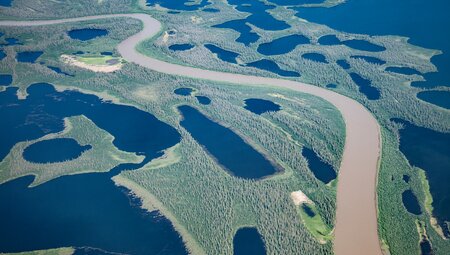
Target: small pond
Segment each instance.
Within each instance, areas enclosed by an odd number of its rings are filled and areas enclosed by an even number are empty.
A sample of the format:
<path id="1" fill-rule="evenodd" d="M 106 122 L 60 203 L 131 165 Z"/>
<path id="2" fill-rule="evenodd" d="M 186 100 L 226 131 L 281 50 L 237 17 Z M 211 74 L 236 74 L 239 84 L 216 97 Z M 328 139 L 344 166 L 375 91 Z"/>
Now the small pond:
<path id="1" fill-rule="evenodd" d="M 382 65 L 386 63 L 386 61 L 380 59 L 375 57 L 370 56 L 354 55 L 356 56 L 351 56 L 351 58 L 356 59 L 362 59 L 367 62 L 373 64 Z"/>
<path id="2" fill-rule="evenodd" d="M 302 155 L 306 158 L 308 165 L 308 166 L 313 173 L 315 177 L 321 181 L 322 182 L 326 184 L 333 180 L 337 177 L 337 175 L 332 166 L 326 162 L 321 159 L 313 150 L 306 147 L 303 147 L 302 151 Z"/>
<path id="3" fill-rule="evenodd" d="M 279 67 L 278 64 L 271 60 L 266 59 L 262 59 L 257 61 L 246 64 L 248 66 L 271 72 L 285 77 L 300 77 L 300 73 L 293 71 L 284 70 Z"/>
<path id="4" fill-rule="evenodd" d="M 87 41 L 98 37 L 105 36 L 108 34 L 108 31 L 104 29 L 84 28 L 82 29 L 78 29 L 70 30 L 68 33 L 68 34 L 70 38 L 79 40 L 83 41 Z"/>
<path id="5" fill-rule="evenodd" d="M 9 86 L 12 82 L 12 75 L 8 74 L 0 74 L 0 86 Z"/>
<path id="6" fill-rule="evenodd" d="M 215 45 L 211 44 L 205 44 L 204 46 L 210 51 L 215 54 L 217 55 L 217 57 L 223 61 L 236 64 L 237 62 L 236 58 L 240 55 L 239 54 L 232 51 L 226 50 L 223 49 Z"/>
<path id="7" fill-rule="evenodd" d="M 199 103 L 203 105 L 209 105 L 211 103 L 211 99 L 205 96 L 195 96 Z"/>
<path id="8" fill-rule="evenodd" d="M 245 104 L 244 108 L 254 113 L 259 115 L 263 113 L 270 112 L 275 112 L 280 110 L 281 109 L 280 105 L 277 104 L 269 100 L 264 99 L 252 98 L 248 98 L 250 99 L 245 99 Z"/>
<path id="9" fill-rule="evenodd" d="M 238 229 L 236 233 L 233 240 L 233 255 L 265 255 L 266 253 L 265 245 L 263 241 L 261 236 L 256 228 L 252 227 L 246 227 Z"/>
<path id="10" fill-rule="evenodd" d="M 310 40 L 306 37 L 302 35 L 292 34 L 294 35 L 290 35 L 275 39 L 272 41 L 267 43 L 263 43 L 258 46 L 257 51 L 262 54 L 267 56 L 272 55 L 278 55 L 288 53 L 295 49 L 298 45 L 305 44 L 309 44 Z"/>
<path id="11" fill-rule="evenodd" d="M 415 215 L 420 215 L 422 212 L 418 201 L 416 196 L 415 195 L 412 191 L 413 190 L 407 190 L 402 193 L 402 201 L 407 211 Z"/>
<path id="12" fill-rule="evenodd" d="M 446 109 L 450 109 L 450 91 L 437 91 L 431 90 L 433 91 L 422 91 L 417 94 L 417 97 L 422 100 L 438 106 Z"/>
<path id="13" fill-rule="evenodd" d="M 185 96 L 190 96 L 194 90 L 191 88 L 184 87 L 182 88 L 178 88 L 174 90 L 174 92 L 176 95 Z"/>
<path id="14" fill-rule="evenodd" d="M 79 157 L 83 152 L 88 150 L 93 147 L 89 145 L 81 146 L 76 140 L 69 138 L 58 138 L 54 139 L 40 141 L 29 146 L 24 150 L 23 155 L 24 159 L 30 162 L 37 163 L 50 163 L 61 162 L 74 159 Z"/>
<path id="15" fill-rule="evenodd" d="M 371 81 L 362 77 L 358 74 L 354 73 L 350 73 L 350 76 L 354 82 L 359 88 L 359 92 L 363 93 L 369 100 L 376 100 L 380 98 L 380 92 L 377 87 L 372 86 Z"/>
<path id="16" fill-rule="evenodd" d="M 18 52 L 16 57 L 18 62 L 29 63 L 35 63 L 36 61 L 43 53 L 42 51 L 26 51 L 24 52 Z"/>
<path id="17" fill-rule="evenodd" d="M 169 46 L 168 48 L 173 51 L 184 51 L 189 50 L 195 47 L 193 46 L 195 45 L 189 44 L 185 43 L 187 44 L 174 44 Z"/>
<path id="18" fill-rule="evenodd" d="M 324 63 L 328 63 L 328 62 L 325 56 L 319 53 L 306 53 L 302 55 L 302 58 L 317 62 Z"/>

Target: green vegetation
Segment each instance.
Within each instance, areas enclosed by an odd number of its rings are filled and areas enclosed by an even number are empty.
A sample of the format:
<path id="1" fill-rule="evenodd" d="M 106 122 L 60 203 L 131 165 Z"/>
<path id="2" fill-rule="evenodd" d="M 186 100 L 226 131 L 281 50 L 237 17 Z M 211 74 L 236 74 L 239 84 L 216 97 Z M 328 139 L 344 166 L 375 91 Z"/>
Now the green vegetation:
<path id="1" fill-rule="evenodd" d="M 116 178 L 128 179 L 126 186 L 142 198 L 153 197 L 150 209 L 158 209 L 172 221 L 187 243 L 190 249 L 208 254 L 231 254 L 233 234 L 242 226 L 254 225 L 262 235 L 270 254 L 291 254 L 301 249 L 310 254 L 332 254 L 332 243 L 320 244 L 309 232 L 300 219 L 295 206 L 290 199 L 290 193 L 301 188 L 315 204 L 317 212 L 322 216 L 324 223 L 329 229 L 333 229 L 335 210 L 335 187 L 323 184 L 314 177 L 301 153 L 302 146 L 311 147 L 326 161 L 337 168 L 343 149 L 345 126 L 338 111 L 330 104 L 319 98 L 304 94 L 270 87 L 249 87 L 232 84 L 220 84 L 171 76 L 150 71 L 130 63 L 125 63 L 121 69 L 113 73 L 95 73 L 87 70 L 72 67 L 61 61 L 60 56 L 78 51 L 91 52 L 113 51 L 114 44 L 137 30 L 140 26 L 132 20 L 114 19 L 109 21 L 86 22 L 83 26 L 114 29 L 119 21 L 125 32 L 119 33 L 112 41 L 104 42 L 102 37 L 94 40 L 89 44 L 72 40 L 60 43 L 59 38 L 66 40 L 65 31 L 73 27 L 82 27 L 78 24 L 63 24 L 48 30 L 37 28 L 38 33 L 31 28 L 19 28 L 14 30 L 14 37 L 21 39 L 31 34 L 30 43 L 38 41 L 46 53 L 39 59 L 76 75 L 72 77 L 56 74 L 39 64 L 29 64 L 17 63 L 10 57 L 0 62 L 0 70 L 12 70 L 14 74 L 14 85 L 19 87 L 24 97 L 27 86 L 35 82 L 46 82 L 54 84 L 59 88 L 69 87 L 78 89 L 86 93 L 94 93 L 106 99 L 112 99 L 116 102 L 133 105 L 152 114 L 175 127 L 184 136 L 180 144 L 166 151 L 165 156 L 151 162 L 139 170 L 124 173 Z M 204 114 L 237 132 L 260 151 L 269 156 L 284 168 L 284 172 L 260 181 L 243 180 L 232 176 L 218 166 L 216 162 L 190 136 L 179 124 L 180 116 L 175 108 L 183 103 L 198 107 Z M 282 106 L 282 111 L 255 115 L 244 108 L 244 99 L 253 97 L 269 99 Z M 194 96 L 186 97 L 174 95 L 173 91 L 180 87 L 192 87 L 197 95 L 208 96 L 212 101 L 210 105 L 201 105 Z M 12 53 L 24 48 L 31 49 L 33 44 L 26 44 L 7 48 Z"/>
<path id="2" fill-rule="evenodd" d="M 32 174 L 36 176 L 31 186 L 35 186 L 50 180 L 64 175 L 85 173 L 90 172 L 101 172 L 108 171 L 119 164 L 128 162 L 135 163 L 142 161 L 143 157 L 130 153 L 120 151 L 114 146 L 112 142 L 114 138 L 107 132 L 99 128 L 91 121 L 83 116 L 65 118 L 65 128 L 62 132 L 54 134 L 50 134 L 36 140 L 17 143 L 0 164 L 0 183 L 23 176 Z M 45 164 L 28 162 L 23 158 L 22 154 L 25 148 L 30 145 L 36 142 L 55 138 L 73 138 L 81 145 L 91 145 L 92 148 L 82 153 L 81 156 L 73 160 L 62 162 Z"/>
<path id="3" fill-rule="evenodd" d="M 128 63 L 115 74 L 97 74 L 61 63 L 59 56 L 80 50 L 94 52 L 111 51 L 118 42 L 139 30 L 141 25 L 135 20 L 121 18 L 47 27 L 23 28 L 12 28 L 5 31 L 8 37 L 16 37 L 27 43 L 23 46 L 6 47 L 8 57 L 0 63 L 0 71 L 13 71 L 14 85 L 20 87 L 22 94 L 30 83 L 43 81 L 108 94 L 123 103 L 131 104 L 150 112 L 177 128 L 183 135 L 183 141 L 164 159 L 156 160 L 138 171 L 125 172 L 119 176 L 133 182 L 142 192 L 153 196 L 156 207 L 169 217 L 186 240 L 186 236 L 200 245 L 207 254 L 231 254 L 232 235 L 240 226 L 255 225 L 263 236 L 269 254 L 293 254 L 301 250 L 306 254 L 331 254 L 332 243 L 320 245 L 301 222 L 296 209 L 289 197 L 291 191 L 301 188 L 314 202 L 317 215 L 321 215 L 323 223 L 310 225 L 324 233 L 333 228 L 335 204 L 335 186 L 322 184 L 314 178 L 300 152 L 301 146 L 310 146 L 326 161 L 336 168 L 339 164 L 343 146 L 344 125 L 335 109 L 324 101 L 307 95 L 271 88 L 258 88 L 198 81 L 152 72 Z M 415 96 L 422 89 L 409 86 L 412 81 L 421 80 L 422 76 L 407 76 L 384 72 L 385 67 L 407 65 L 421 72 L 435 71 L 429 59 L 439 52 L 409 45 L 406 38 L 391 36 L 372 37 L 338 32 L 327 27 L 293 18 L 293 11 L 280 7 L 270 11 L 278 19 L 286 20 L 293 28 L 282 31 L 267 31 L 251 27 L 261 35 L 260 44 L 291 33 L 302 34 L 312 39 L 313 44 L 299 47 L 287 55 L 266 57 L 279 63 L 281 68 L 301 71 L 301 81 L 323 86 L 333 83 L 338 85 L 336 91 L 351 97 L 364 104 L 376 116 L 382 127 L 383 148 L 378 181 L 379 232 L 384 247 L 392 254 L 418 254 L 417 220 L 421 221 L 436 254 L 450 254 L 449 241 L 443 239 L 433 227 L 430 206 L 432 199 L 423 171 L 410 166 L 399 150 L 398 126 L 391 123 L 390 118 L 401 118 L 422 126 L 450 133 L 450 112 L 420 101 Z M 260 70 L 227 63 L 218 59 L 202 45 L 208 43 L 239 53 L 239 62 L 251 62 L 264 57 L 256 51 L 257 44 L 246 47 L 234 41 L 238 33 L 227 29 L 214 29 L 209 26 L 247 16 L 221 1 L 215 1 L 210 7 L 220 9 L 221 15 L 204 12 L 188 12 L 172 15 L 156 10 L 147 11 L 164 24 L 162 35 L 139 45 L 139 51 L 167 61 L 223 71 L 270 76 L 276 75 Z M 179 125 L 179 117 L 174 107 L 180 104 L 191 104 L 201 109 L 205 114 L 243 134 L 254 146 L 274 158 L 286 170 L 282 174 L 260 181 L 248 181 L 235 178 L 225 173 Z M 24 4 L 33 8 L 12 8 L 6 14 L 25 17 L 65 17 L 117 12 L 130 12 L 138 10 L 137 2 L 119 1 L 70 1 L 35 3 L 23 0 L 15 0 L 17 6 Z M 326 34 L 334 34 L 341 39 L 362 39 L 387 47 L 386 51 L 378 53 L 363 53 L 387 61 L 385 65 L 375 65 L 349 56 L 362 53 L 344 46 L 325 47 L 317 44 L 317 39 Z M 382 99 L 370 102 L 361 94 L 346 72 L 334 63 L 337 59 L 346 59 L 352 66 L 349 71 L 359 73 L 381 90 Z M 42 66 L 13 62 L 15 52 L 28 49 L 45 50 L 42 60 L 77 75 L 73 78 L 58 75 Z M 271 100 L 283 106 L 283 111 L 256 116 L 241 108 L 246 97 L 259 97 Z M 71 40 L 64 34 L 66 30 L 82 27 L 107 28 L 110 32 L 108 37 L 96 39 L 88 43 Z M 427 212 L 419 216 L 408 214 L 401 201 L 401 192 L 407 188 L 412 189 Z M 175 88 L 188 85 L 213 100 L 210 106 L 199 105 L 194 97 L 176 97 L 172 92 Z M 297 57 L 308 52 L 317 52 L 324 55 L 331 64 L 327 65 L 305 60 Z M 168 46 L 176 43 L 192 43 L 196 48 L 185 52 L 168 51 Z M 175 30 L 176 34 L 164 39 L 165 31 Z M 402 181 L 403 173 L 411 177 L 409 184 Z M 199 251 L 188 242 L 192 251 Z"/>
<path id="4" fill-rule="evenodd" d="M 330 240 L 332 240 L 332 230 L 325 224 L 316 208 L 314 204 L 307 203 L 303 203 L 303 204 L 297 207 L 299 214 L 305 225 L 312 235 L 321 243 L 325 243 Z M 309 209 L 313 212 L 313 216 L 310 215 L 305 211 Z M 305 208 L 306 205 L 308 208 Z"/>

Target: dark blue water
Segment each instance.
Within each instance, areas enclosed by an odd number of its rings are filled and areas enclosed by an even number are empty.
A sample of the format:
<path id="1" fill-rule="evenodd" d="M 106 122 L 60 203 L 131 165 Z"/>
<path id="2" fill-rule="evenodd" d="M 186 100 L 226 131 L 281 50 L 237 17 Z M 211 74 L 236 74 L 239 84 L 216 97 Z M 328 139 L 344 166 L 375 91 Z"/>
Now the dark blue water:
<path id="1" fill-rule="evenodd" d="M 16 57 L 18 62 L 31 63 L 35 63 L 35 61 L 44 53 L 41 51 L 26 51 L 24 52 L 18 52 Z"/>
<path id="2" fill-rule="evenodd" d="M 378 58 L 369 56 L 355 55 L 356 56 L 351 56 L 351 58 L 356 59 L 362 59 L 367 62 L 373 64 L 382 65 L 386 63 L 387 62 Z"/>
<path id="3" fill-rule="evenodd" d="M 7 7 L 13 6 L 12 5 L 12 1 L 14 0 L 0 0 L 0 6 Z"/>
<path id="4" fill-rule="evenodd" d="M 446 109 L 450 109 L 450 91 L 422 91 L 417 94 L 417 97 L 422 100 L 436 105 Z"/>
<path id="5" fill-rule="evenodd" d="M 192 4 L 196 2 L 197 1 L 189 0 L 146 0 L 146 5 L 149 6 L 154 6 L 157 4 L 162 7 L 173 10 L 191 11 L 195 11 L 200 9 L 201 8 L 211 4 L 208 0 L 202 0 L 200 3 L 196 4 Z"/>
<path id="6" fill-rule="evenodd" d="M 55 72 L 59 74 L 62 74 L 68 76 L 72 76 L 72 77 L 75 75 L 72 75 L 63 71 L 58 67 L 52 66 L 46 66 L 50 69 Z"/>
<path id="7" fill-rule="evenodd" d="M 284 54 L 290 52 L 296 48 L 296 46 L 303 44 L 309 44 L 310 40 L 306 37 L 302 35 L 292 34 L 294 35 L 283 36 L 285 37 L 278 38 L 270 42 L 260 44 L 257 49 L 258 52 L 264 55 L 277 55 Z"/>
<path id="8" fill-rule="evenodd" d="M 132 254 L 183 254 L 187 253 L 179 236 L 167 220 L 152 213 L 148 214 L 143 210 L 136 206 L 130 206 L 130 202 L 137 205 L 136 201 L 131 201 L 129 197 L 114 185 L 110 178 L 126 169 L 135 169 L 141 167 L 152 159 L 162 155 L 161 151 L 180 142 L 180 136 L 174 128 L 158 120 L 151 114 L 130 106 L 118 105 L 102 100 L 95 96 L 73 91 L 57 92 L 50 84 L 34 84 L 27 89 L 28 97 L 24 100 L 17 100 L 17 88 L 11 87 L 0 93 L 0 119 L 5 120 L 0 127 L 0 144 L 1 160 L 14 144 L 20 141 L 35 139 L 47 134 L 61 131 L 64 127 L 63 118 L 82 114 L 115 137 L 113 143 L 120 150 L 142 154 L 146 159 L 139 164 L 121 164 L 107 173 L 99 173 L 64 176 L 33 188 L 27 188 L 33 177 L 23 177 L 0 185 L 0 237 L 0 252 L 14 252 L 73 246 L 78 247 L 89 246 L 112 252 Z"/>
<path id="9" fill-rule="evenodd" d="M 345 70 L 347 70 L 351 67 L 349 63 L 348 64 L 347 60 L 337 60 L 336 62 L 339 66 Z"/>
<path id="10" fill-rule="evenodd" d="M 72 91 L 57 92 L 51 84 L 40 83 L 31 85 L 27 90 L 28 96 L 26 100 L 17 100 L 17 88 L 11 87 L 0 93 L 0 119 L 5 120 L 0 127 L 0 160 L 4 158 L 15 143 L 22 141 L 36 139 L 50 133 L 60 132 L 64 129 L 63 118 L 83 114 L 91 120 L 100 128 L 105 130 L 115 137 L 113 142 L 116 147 L 125 151 L 140 153 L 150 158 L 161 156 L 161 150 L 179 142 L 180 136 L 174 128 L 160 121 L 151 114 L 130 106 L 118 105 L 102 100 L 95 96 Z"/>
<path id="11" fill-rule="evenodd" d="M 215 25 L 212 27 L 221 28 L 225 28 L 232 29 L 240 33 L 240 35 L 236 40 L 236 42 L 244 43 L 247 47 L 250 43 L 256 42 L 260 37 L 257 33 L 251 31 L 251 27 L 245 23 L 249 23 L 257 27 L 262 29 L 271 31 L 282 30 L 286 29 L 290 27 L 286 22 L 276 19 L 271 15 L 267 11 L 276 7 L 272 5 L 268 5 L 258 0 L 228 0 L 228 4 L 235 6 L 236 10 L 243 12 L 247 12 L 252 14 L 244 19 L 234 20 L 229 21 L 221 24 Z"/>
<path id="12" fill-rule="evenodd" d="M 246 22 L 252 24 L 261 29 L 274 31 L 278 30 L 282 30 L 286 29 L 290 27 L 286 22 L 276 19 L 266 11 L 276 8 L 274 5 L 267 5 L 263 2 L 258 0 L 228 0 L 228 4 L 235 6 L 236 10 L 243 12 L 251 13 L 251 15 L 246 18 Z"/>
<path id="13" fill-rule="evenodd" d="M 245 104 L 244 108 L 254 113 L 259 115 L 263 113 L 270 112 L 275 112 L 280 110 L 281 109 L 280 105 L 277 104 L 269 100 L 254 98 L 248 98 L 250 99 L 245 99 Z"/>
<path id="14" fill-rule="evenodd" d="M 430 187 L 430 192 L 433 198 L 432 207 L 433 205 L 433 216 L 437 218 L 439 224 L 444 230 L 447 236 L 450 236 L 448 229 L 444 221 L 450 221 L 450 159 L 450 133 L 445 133 L 437 132 L 433 130 L 416 126 L 406 121 L 395 119 L 393 120 L 399 123 L 402 123 L 404 128 L 399 130 L 400 138 L 400 149 L 407 158 L 410 164 L 425 170 Z"/>
<path id="15" fill-rule="evenodd" d="M 371 43 L 367 41 L 363 40 L 352 39 L 352 40 L 341 41 L 343 42 L 341 43 L 345 45 L 348 47 L 358 50 L 366 51 L 371 52 L 380 52 L 386 50 L 386 48 L 382 46 Z"/>
<path id="16" fill-rule="evenodd" d="M 2 60 L 7 56 L 5 52 L 1 49 L 0 50 L 0 62 Z"/>
<path id="17" fill-rule="evenodd" d="M 422 75 L 422 73 L 412 68 L 408 67 L 388 67 L 384 70 L 387 71 L 402 74 L 407 75 L 411 75 L 415 74 L 418 75 Z"/>
<path id="18" fill-rule="evenodd" d="M 113 52 L 109 52 L 105 51 L 106 52 L 100 52 L 101 55 L 108 56 L 112 56 L 113 54 Z"/>
<path id="19" fill-rule="evenodd" d="M 195 96 L 199 103 L 203 105 L 209 105 L 211 103 L 211 99 L 205 96 Z"/>
<path id="20" fill-rule="evenodd" d="M 221 11 L 220 10 L 215 8 L 205 8 L 201 11 L 213 13 L 217 13 Z"/>
<path id="21" fill-rule="evenodd" d="M 201 144 L 208 153 L 217 160 L 217 162 L 225 168 L 235 176 L 247 179 L 259 179 L 273 174 L 277 172 L 277 168 L 260 153 L 247 143 L 239 136 L 231 130 L 211 120 L 196 109 L 186 105 L 177 107 L 184 119 L 180 122 L 182 127 L 186 129 L 199 144 Z"/>
<path id="22" fill-rule="evenodd" d="M 84 41 L 90 40 L 98 37 L 105 36 L 108 34 L 108 31 L 104 29 L 82 28 L 84 29 L 75 29 L 68 32 L 68 34 L 70 38 L 79 40 Z"/>
<path id="23" fill-rule="evenodd" d="M 310 217 L 314 217 L 316 215 L 315 213 L 307 204 L 303 203 L 302 206 L 303 211 Z"/>
<path id="24" fill-rule="evenodd" d="M 369 100 L 376 100 L 380 98 L 380 92 L 377 88 L 372 86 L 371 81 L 362 77 L 358 74 L 354 73 L 350 73 L 350 76 L 354 82 L 359 87 L 359 91 L 365 95 Z"/>
<path id="25" fill-rule="evenodd" d="M 232 51 L 226 50 L 223 49 L 215 45 L 211 44 L 205 44 L 204 46 L 213 53 L 215 53 L 220 60 L 235 64 L 237 63 L 236 59 L 239 55 L 239 54 Z"/>
<path id="26" fill-rule="evenodd" d="M 302 58 L 322 63 L 328 63 L 328 62 L 325 56 L 321 54 L 317 53 L 306 53 L 302 55 Z"/>
<path id="27" fill-rule="evenodd" d="M 321 181 L 326 184 L 335 179 L 337 175 L 332 166 L 321 159 L 313 150 L 306 147 L 303 147 L 302 151 L 302 155 L 307 159 L 309 169 L 313 172 L 314 176 Z"/>
<path id="28" fill-rule="evenodd" d="M 233 240 L 233 255 L 265 255 L 266 253 L 265 245 L 257 229 L 253 227 L 245 227 L 237 230 Z"/>
<path id="29" fill-rule="evenodd" d="M 139 207 L 140 203 L 130 198 L 124 189 L 118 189 L 110 179 L 111 175 L 107 173 L 99 174 L 86 174 L 66 176 L 56 179 L 33 188 L 26 188 L 32 181 L 34 177 L 28 176 L 0 185 L 0 227 L 0 252 L 17 252 L 70 246 L 81 247 L 95 247 L 106 251 L 138 255 L 157 254 L 188 254 L 181 239 L 169 221 L 162 217 L 158 216 L 157 212 L 148 213 Z"/>
<path id="30" fill-rule="evenodd" d="M 450 2 L 446 0 L 436 0 L 432 2 L 420 0 L 400 0 L 396 1 L 386 0 L 350 0 L 345 3 L 332 8 L 296 8 L 299 12 L 297 15 L 310 21 L 320 23 L 342 31 L 364 34 L 375 35 L 399 35 L 409 37 L 411 43 L 428 48 L 442 50 L 445 54 L 433 57 L 432 61 L 438 68 L 439 72 L 435 73 L 429 73 L 425 75 L 426 82 L 414 82 L 413 85 L 423 87 L 433 87 L 439 85 L 450 86 L 450 38 L 450 34 L 447 30 L 450 25 L 450 15 L 447 14 L 450 7 Z"/>
<path id="31" fill-rule="evenodd" d="M 252 43 L 256 42 L 260 37 L 257 33 L 253 32 L 250 26 L 246 24 L 246 20 L 244 19 L 240 19 L 242 20 L 234 20 L 228 21 L 224 23 L 212 26 L 212 27 L 219 28 L 223 28 L 232 29 L 240 33 L 239 37 L 234 41 L 241 43 L 242 43 L 247 46 L 248 46 Z"/>
<path id="32" fill-rule="evenodd" d="M 286 6 L 294 6 L 306 4 L 315 4 L 322 3 L 326 0 L 267 0 L 271 3 L 273 3 L 277 5 Z"/>
<path id="33" fill-rule="evenodd" d="M 323 36 L 318 39 L 318 43 L 322 45 L 329 45 L 327 46 L 334 45 L 340 45 L 341 43 L 341 41 L 335 36 L 337 35 L 326 35 L 324 36 Z"/>
<path id="34" fill-rule="evenodd" d="M 190 96 L 192 94 L 193 90 L 192 88 L 178 88 L 174 90 L 174 93 L 178 95 L 185 96 Z"/>
<path id="35" fill-rule="evenodd" d="M 9 46 L 18 45 L 22 45 L 22 43 L 18 40 L 20 39 L 14 38 L 5 38 L 4 41 L 5 39 L 6 43 L 1 43 L 0 46 Z"/>
<path id="36" fill-rule="evenodd" d="M 0 74 L 0 86 L 9 86 L 12 82 L 12 75 L 6 74 Z"/>
<path id="37" fill-rule="evenodd" d="M 422 239 L 420 243 L 421 255 L 433 255 L 435 254 L 432 249 L 430 241 L 426 238 L 422 237 Z"/>
<path id="38" fill-rule="evenodd" d="M 276 63 L 271 60 L 266 59 L 262 59 L 257 61 L 246 64 L 248 66 L 271 72 L 285 77 L 300 77 L 300 73 L 293 71 L 284 70 L 279 67 Z"/>
<path id="39" fill-rule="evenodd" d="M 404 176 L 402 178 L 405 183 L 409 183 L 410 179 L 410 176 L 406 175 L 402 175 Z"/>
<path id="40" fill-rule="evenodd" d="M 36 163 L 48 163 L 61 162 L 74 159 L 79 157 L 83 152 L 88 150 L 92 148 L 91 144 L 82 146 L 75 140 L 70 138 L 56 138 L 58 139 L 45 140 L 32 144 L 26 148 L 23 153 L 23 157 L 28 161 Z"/>
<path id="41" fill-rule="evenodd" d="M 418 201 L 417 198 L 414 193 L 410 190 L 407 190 L 402 193 L 402 201 L 407 211 L 415 215 L 420 215 L 422 212 Z"/>
<path id="42" fill-rule="evenodd" d="M 327 84 L 326 87 L 329 88 L 337 88 L 337 85 L 335 84 Z"/>
<path id="43" fill-rule="evenodd" d="M 172 44 L 174 45 L 170 45 L 168 48 L 173 51 L 184 51 L 194 48 L 194 45 L 190 44 Z"/>

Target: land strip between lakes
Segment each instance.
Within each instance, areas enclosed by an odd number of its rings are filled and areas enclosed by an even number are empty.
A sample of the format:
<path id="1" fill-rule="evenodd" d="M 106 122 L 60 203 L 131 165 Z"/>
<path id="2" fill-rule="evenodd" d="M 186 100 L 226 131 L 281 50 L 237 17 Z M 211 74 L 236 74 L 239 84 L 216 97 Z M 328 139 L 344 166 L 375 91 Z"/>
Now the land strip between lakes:
<path id="1" fill-rule="evenodd" d="M 380 127 L 373 115 L 362 105 L 353 99 L 329 90 L 312 85 L 290 80 L 221 72 L 179 65 L 162 61 L 139 53 L 136 48 L 139 43 L 158 34 L 162 27 L 160 22 L 147 14 L 134 14 L 115 14 L 52 20 L 15 21 L 0 21 L 0 26 L 36 26 L 122 17 L 137 19 L 143 23 L 143 30 L 129 37 L 120 43 L 117 48 L 122 57 L 128 61 L 158 72 L 200 79 L 244 85 L 267 86 L 286 88 L 320 97 L 331 103 L 340 111 L 346 126 L 346 132 L 345 145 L 338 177 L 336 216 L 334 247 L 335 255 L 382 255 L 377 229 L 377 202 L 376 190 L 378 163 L 381 151 Z"/>

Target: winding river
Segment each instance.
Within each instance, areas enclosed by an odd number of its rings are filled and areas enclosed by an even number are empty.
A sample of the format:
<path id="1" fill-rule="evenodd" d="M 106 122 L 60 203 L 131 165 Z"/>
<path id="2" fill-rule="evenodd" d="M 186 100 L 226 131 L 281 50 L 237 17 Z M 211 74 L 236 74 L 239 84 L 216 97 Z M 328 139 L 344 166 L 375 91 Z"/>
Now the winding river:
<path id="1" fill-rule="evenodd" d="M 345 147 L 338 177 L 336 218 L 334 248 L 335 254 L 340 255 L 382 255 L 377 230 L 377 220 L 376 189 L 378 162 L 381 150 L 380 128 L 375 118 L 363 105 L 352 99 L 337 93 L 312 85 L 290 80 L 255 76 L 214 71 L 168 63 L 142 54 L 136 50 L 136 46 L 142 41 L 158 34 L 161 28 L 161 23 L 147 14 L 137 14 L 115 14 L 52 20 L 14 21 L 0 21 L 0 26 L 36 26 L 121 17 L 137 19 L 143 23 L 143 29 L 139 32 L 122 41 L 117 47 L 118 51 L 124 59 L 155 71 L 175 75 L 220 82 L 224 82 L 239 85 L 268 86 L 286 88 L 320 97 L 334 105 L 341 113 L 346 125 Z"/>

